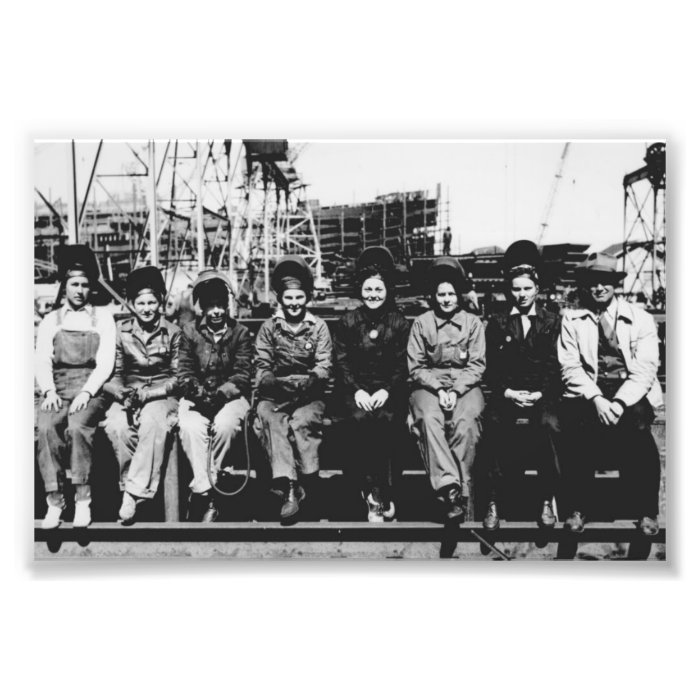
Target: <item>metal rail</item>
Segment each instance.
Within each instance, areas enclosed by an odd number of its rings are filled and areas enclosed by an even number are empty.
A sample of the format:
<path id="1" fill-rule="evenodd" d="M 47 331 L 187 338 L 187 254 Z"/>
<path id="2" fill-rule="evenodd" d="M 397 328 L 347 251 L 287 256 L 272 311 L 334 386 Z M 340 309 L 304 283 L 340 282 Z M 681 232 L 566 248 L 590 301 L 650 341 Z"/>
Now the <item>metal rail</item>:
<path id="1" fill-rule="evenodd" d="M 38 519 L 35 523 L 35 542 L 45 542 L 51 539 L 70 541 L 85 539 L 94 542 L 206 541 L 211 542 L 235 541 L 262 542 L 282 542 L 297 541 L 320 542 L 336 541 L 371 542 L 401 541 L 436 542 L 447 532 L 459 542 L 481 542 L 477 534 L 491 542 L 533 542 L 545 538 L 550 542 L 575 541 L 589 543 L 626 542 L 637 537 L 639 533 L 633 521 L 616 521 L 605 523 L 588 523 L 583 533 L 574 536 L 558 524 L 552 529 L 539 528 L 532 522 L 502 522 L 500 528 L 493 532 L 485 531 L 479 522 L 464 523 L 460 527 L 448 528 L 435 522 L 396 522 L 380 523 L 356 522 L 301 522 L 291 526 L 283 526 L 276 522 L 226 522 L 204 523 L 176 522 L 144 522 L 125 527 L 117 523 L 95 523 L 86 529 L 73 528 L 68 522 L 53 531 L 42 530 Z M 654 543 L 665 543 L 666 531 L 663 526 L 657 535 L 646 539 Z"/>

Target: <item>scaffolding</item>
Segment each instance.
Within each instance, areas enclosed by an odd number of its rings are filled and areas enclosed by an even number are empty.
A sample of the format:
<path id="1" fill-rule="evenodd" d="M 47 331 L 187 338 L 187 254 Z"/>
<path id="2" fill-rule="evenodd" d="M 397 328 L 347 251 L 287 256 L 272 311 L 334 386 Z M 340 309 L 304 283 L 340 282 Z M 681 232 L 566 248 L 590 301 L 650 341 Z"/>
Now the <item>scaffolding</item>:
<path id="1" fill-rule="evenodd" d="M 104 141 L 89 143 L 89 177 L 84 188 L 79 188 L 77 172 L 78 150 L 88 148 L 84 142 L 67 143 L 69 192 L 66 210 L 37 189 L 36 196 L 48 211 L 48 223 L 56 233 L 43 238 L 54 238 L 57 244 L 84 242 L 91 244 L 110 280 L 119 264 L 127 271 L 149 263 L 162 269 L 169 289 L 182 269 L 192 276 L 201 269 L 216 268 L 228 273 L 236 291 L 248 295 L 252 304 L 270 303 L 270 271 L 279 256 L 292 252 L 306 257 L 318 281 L 322 277 L 321 251 L 312 212 L 306 200 L 305 186 L 294 169 L 294 161 L 304 147 L 303 142 L 290 148 L 286 140 L 233 141 L 228 140 L 175 140 L 117 144 L 131 164 L 118 173 L 103 170 Z M 110 204 L 109 227 L 98 230 L 96 193 Z M 125 178 L 131 182 L 130 206 L 117 192 L 125 190 Z M 88 215 L 91 195 L 93 220 L 92 231 Z"/>
<path id="2" fill-rule="evenodd" d="M 666 148 L 664 142 L 655 142 L 647 148 L 644 166 L 623 177 L 624 196 L 624 232 L 622 250 L 623 270 L 628 273 L 625 283 L 625 292 L 631 296 L 643 296 L 647 305 L 659 309 L 665 308 L 666 277 L 665 272 L 666 248 L 666 219 L 665 210 L 666 188 Z"/>

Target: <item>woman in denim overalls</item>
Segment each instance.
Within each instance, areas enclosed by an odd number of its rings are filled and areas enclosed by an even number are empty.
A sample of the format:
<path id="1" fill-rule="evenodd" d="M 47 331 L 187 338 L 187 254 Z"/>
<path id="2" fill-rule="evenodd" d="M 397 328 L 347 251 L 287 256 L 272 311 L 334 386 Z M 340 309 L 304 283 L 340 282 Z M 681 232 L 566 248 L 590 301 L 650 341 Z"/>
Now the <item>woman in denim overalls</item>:
<path id="1" fill-rule="evenodd" d="M 113 318 L 107 309 L 94 307 L 89 301 L 90 291 L 99 273 L 92 251 L 86 246 L 67 246 L 61 254 L 60 268 L 65 297 L 64 305 L 50 313 L 41 321 L 37 332 L 36 363 L 37 381 L 44 397 L 38 415 L 38 462 L 47 495 L 48 510 L 42 524 L 45 529 L 58 528 L 65 505 L 64 486 L 67 477 L 75 486 L 75 511 L 73 523 L 75 527 L 86 527 L 91 521 L 90 505 L 91 501 L 90 483 L 95 429 L 104 414 L 105 400 L 100 389 L 113 370 L 115 353 L 115 326 Z"/>
<path id="2" fill-rule="evenodd" d="M 332 341 L 326 323 L 305 310 L 313 291 L 313 277 L 308 265 L 299 255 L 282 258 L 273 271 L 272 284 L 280 303 L 278 311 L 262 325 L 255 342 L 255 361 L 258 398 L 256 429 L 271 462 L 274 490 L 283 500 L 280 516 L 283 522 L 291 521 L 299 511 L 299 505 L 318 477 L 322 421 L 325 413 L 324 390 L 330 374 L 332 359 Z M 303 487 L 298 484 L 300 475 L 305 483 Z"/>

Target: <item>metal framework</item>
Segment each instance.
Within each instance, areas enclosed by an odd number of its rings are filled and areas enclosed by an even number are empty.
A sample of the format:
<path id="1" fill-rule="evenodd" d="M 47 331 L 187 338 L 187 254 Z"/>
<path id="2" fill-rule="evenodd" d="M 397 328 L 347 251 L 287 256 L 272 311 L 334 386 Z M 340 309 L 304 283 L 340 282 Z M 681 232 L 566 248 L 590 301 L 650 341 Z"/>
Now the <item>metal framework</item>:
<path id="1" fill-rule="evenodd" d="M 96 249 L 97 234 L 92 239 L 87 214 L 91 194 L 95 213 L 97 193 L 108 200 L 129 231 L 127 248 L 129 268 L 151 264 L 163 269 L 171 287 L 179 269 L 194 271 L 212 267 L 227 271 L 235 288 L 248 294 L 253 304 L 270 303 L 270 271 L 279 256 L 289 253 L 301 254 L 310 264 L 317 280 L 322 277 L 321 249 L 312 212 L 306 200 L 305 186 L 294 169 L 294 162 L 305 146 L 302 142 L 290 148 L 286 140 L 235 141 L 225 140 L 119 143 L 131 165 L 121 173 L 105 172 L 101 165 L 104 142 L 91 143 L 90 174 L 85 189 L 79 189 L 76 163 L 81 142 L 70 141 L 68 164 L 69 196 L 67 216 L 37 189 L 36 194 L 50 212 L 61 237 L 69 243 L 92 242 Z M 130 178 L 132 186 L 131 211 L 115 193 L 114 178 Z M 102 255 L 111 278 L 111 259 L 118 253 L 124 254 L 124 247 L 106 245 L 97 253 Z"/>
<path id="2" fill-rule="evenodd" d="M 666 221 L 665 210 L 666 188 L 666 146 L 662 141 L 649 145 L 644 159 L 646 164 L 623 178 L 624 196 L 624 232 L 622 254 L 623 268 L 628 274 L 625 283 L 625 291 L 632 295 L 641 293 L 649 304 L 656 308 L 664 308 L 666 284 L 665 266 L 666 252 Z"/>

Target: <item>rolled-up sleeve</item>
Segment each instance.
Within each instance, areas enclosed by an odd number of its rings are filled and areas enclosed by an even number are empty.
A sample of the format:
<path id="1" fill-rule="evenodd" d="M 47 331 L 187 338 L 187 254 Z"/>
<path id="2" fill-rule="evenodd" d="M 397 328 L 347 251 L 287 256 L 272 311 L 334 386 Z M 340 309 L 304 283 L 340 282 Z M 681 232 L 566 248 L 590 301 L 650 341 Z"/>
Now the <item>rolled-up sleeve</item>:
<path id="1" fill-rule="evenodd" d="M 82 389 L 95 396 L 107 381 L 112 373 L 115 365 L 116 327 L 113 317 L 107 309 L 99 309 L 96 327 L 100 340 L 95 359 L 96 365 Z"/>

